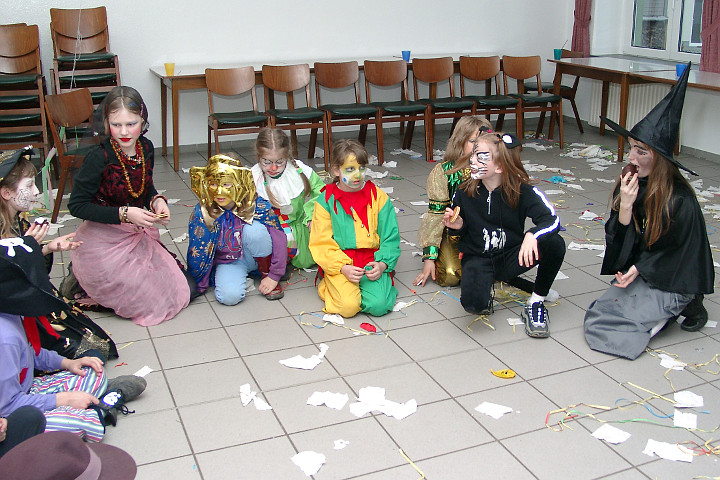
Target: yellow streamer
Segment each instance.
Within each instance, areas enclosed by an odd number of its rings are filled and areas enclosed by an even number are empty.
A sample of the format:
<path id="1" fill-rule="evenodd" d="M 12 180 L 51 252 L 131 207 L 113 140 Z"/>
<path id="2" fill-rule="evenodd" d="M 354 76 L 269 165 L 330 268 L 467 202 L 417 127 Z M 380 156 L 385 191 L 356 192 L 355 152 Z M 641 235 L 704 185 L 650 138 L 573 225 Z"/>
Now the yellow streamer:
<path id="1" fill-rule="evenodd" d="M 399 449 L 399 452 L 421 476 L 421 477 L 416 480 L 422 480 L 426 478 L 424 473 L 416 465 L 404 452 L 402 449 Z"/>

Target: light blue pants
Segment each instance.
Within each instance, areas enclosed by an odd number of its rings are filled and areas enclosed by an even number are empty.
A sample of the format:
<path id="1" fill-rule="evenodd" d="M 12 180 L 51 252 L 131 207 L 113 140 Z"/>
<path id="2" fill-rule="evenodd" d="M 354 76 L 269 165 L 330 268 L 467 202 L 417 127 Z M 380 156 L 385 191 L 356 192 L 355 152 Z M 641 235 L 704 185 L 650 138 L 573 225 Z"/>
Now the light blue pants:
<path id="1" fill-rule="evenodd" d="M 241 237 L 242 241 L 242 256 L 230 264 L 218 264 L 215 268 L 215 296 L 218 302 L 225 305 L 236 305 L 244 299 L 246 292 L 246 281 L 248 273 L 258 268 L 255 257 L 266 257 L 272 254 L 272 240 L 266 226 L 255 219 L 252 224 L 243 226 Z"/>

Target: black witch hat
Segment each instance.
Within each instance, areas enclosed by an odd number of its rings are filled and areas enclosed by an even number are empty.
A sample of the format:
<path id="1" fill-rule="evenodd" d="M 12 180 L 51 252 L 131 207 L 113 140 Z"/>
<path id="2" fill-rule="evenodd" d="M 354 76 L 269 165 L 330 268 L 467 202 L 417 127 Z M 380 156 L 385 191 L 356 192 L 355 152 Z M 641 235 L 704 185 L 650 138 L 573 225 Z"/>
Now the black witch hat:
<path id="1" fill-rule="evenodd" d="M 629 131 L 605 117 L 600 117 L 608 126 L 626 138 L 630 137 L 647 145 L 680 168 L 696 176 L 698 175 L 674 159 L 674 150 L 679 134 L 679 127 L 689 75 L 691 63 L 688 63 L 682 75 L 670 91 L 652 110 Z"/>
<path id="2" fill-rule="evenodd" d="M 0 153 L 0 183 L 15 166 L 21 157 L 25 156 L 29 159 L 33 153 L 33 148 L 30 146 L 17 150 L 4 152 Z"/>
<path id="3" fill-rule="evenodd" d="M 28 316 L 42 316 L 61 309 L 67 309 L 67 305 L 56 293 L 49 280 L 41 247 L 32 236 L 8 238 L 0 240 L 0 290 L 2 294 L 0 301 L 0 313 Z"/>

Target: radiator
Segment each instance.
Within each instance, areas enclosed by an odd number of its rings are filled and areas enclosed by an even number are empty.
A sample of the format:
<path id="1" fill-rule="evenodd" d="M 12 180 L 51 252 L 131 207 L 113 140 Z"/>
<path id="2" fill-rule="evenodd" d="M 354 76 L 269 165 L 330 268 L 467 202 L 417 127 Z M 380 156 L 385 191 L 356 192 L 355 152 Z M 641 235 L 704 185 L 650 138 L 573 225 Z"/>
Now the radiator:
<path id="1" fill-rule="evenodd" d="M 631 85 L 630 90 L 626 125 L 629 130 L 640 120 L 667 94 L 671 87 L 663 84 L 643 84 L 639 85 Z M 602 90 L 602 82 L 598 81 L 592 81 L 591 96 L 590 103 L 588 124 L 599 128 L 600 121 Z M 618 122 L 619 112 L 620 84 L 610 84 L 607 117 L 611 120 Z"/>

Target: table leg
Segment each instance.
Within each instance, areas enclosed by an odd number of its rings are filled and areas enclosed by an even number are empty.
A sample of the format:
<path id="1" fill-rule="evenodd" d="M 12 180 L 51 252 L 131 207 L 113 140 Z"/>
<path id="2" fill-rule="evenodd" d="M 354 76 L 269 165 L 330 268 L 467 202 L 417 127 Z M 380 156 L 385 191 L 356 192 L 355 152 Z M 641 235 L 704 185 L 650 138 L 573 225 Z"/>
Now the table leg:
<path id="1" fill-rule="evenodd" d="M 179 171 L 179 121 L 179 90 L 177 87 L 176 82 L 172 82 L 171 94 L 172 96 L 172 117 L 173 139 L 173 154 L 174 170 Z"/>
<path id="2" fill-rule="evenodd" d="M 608 104 L 610 81 L 602 81 L 601 100 L 601 116 L 607 118 L 607 108 Z M 605 124 L 602 120 L 600 121 L 599 132 L 603 136 L 605 133 Z"/>
<path id="3" fill-rule="evenodd" d="M 160 78 L 161 98 L 161 122 L 162 144 L 162 155 L 165 156 L 167 155 L 167 92 L 162 78 Z"/>
<path id="4" fill-rule="evenodd" d="M 629 75 L 623 75 L 621 81 L 620 102 L 619 117 L 618 122 L 621 127 L 626 128 L 630 85 L 630 80 Z M 624 153 L 624 149 L 625 137 L 622 135 L 618 135 L 618 162 L 622 161 Z"/>

